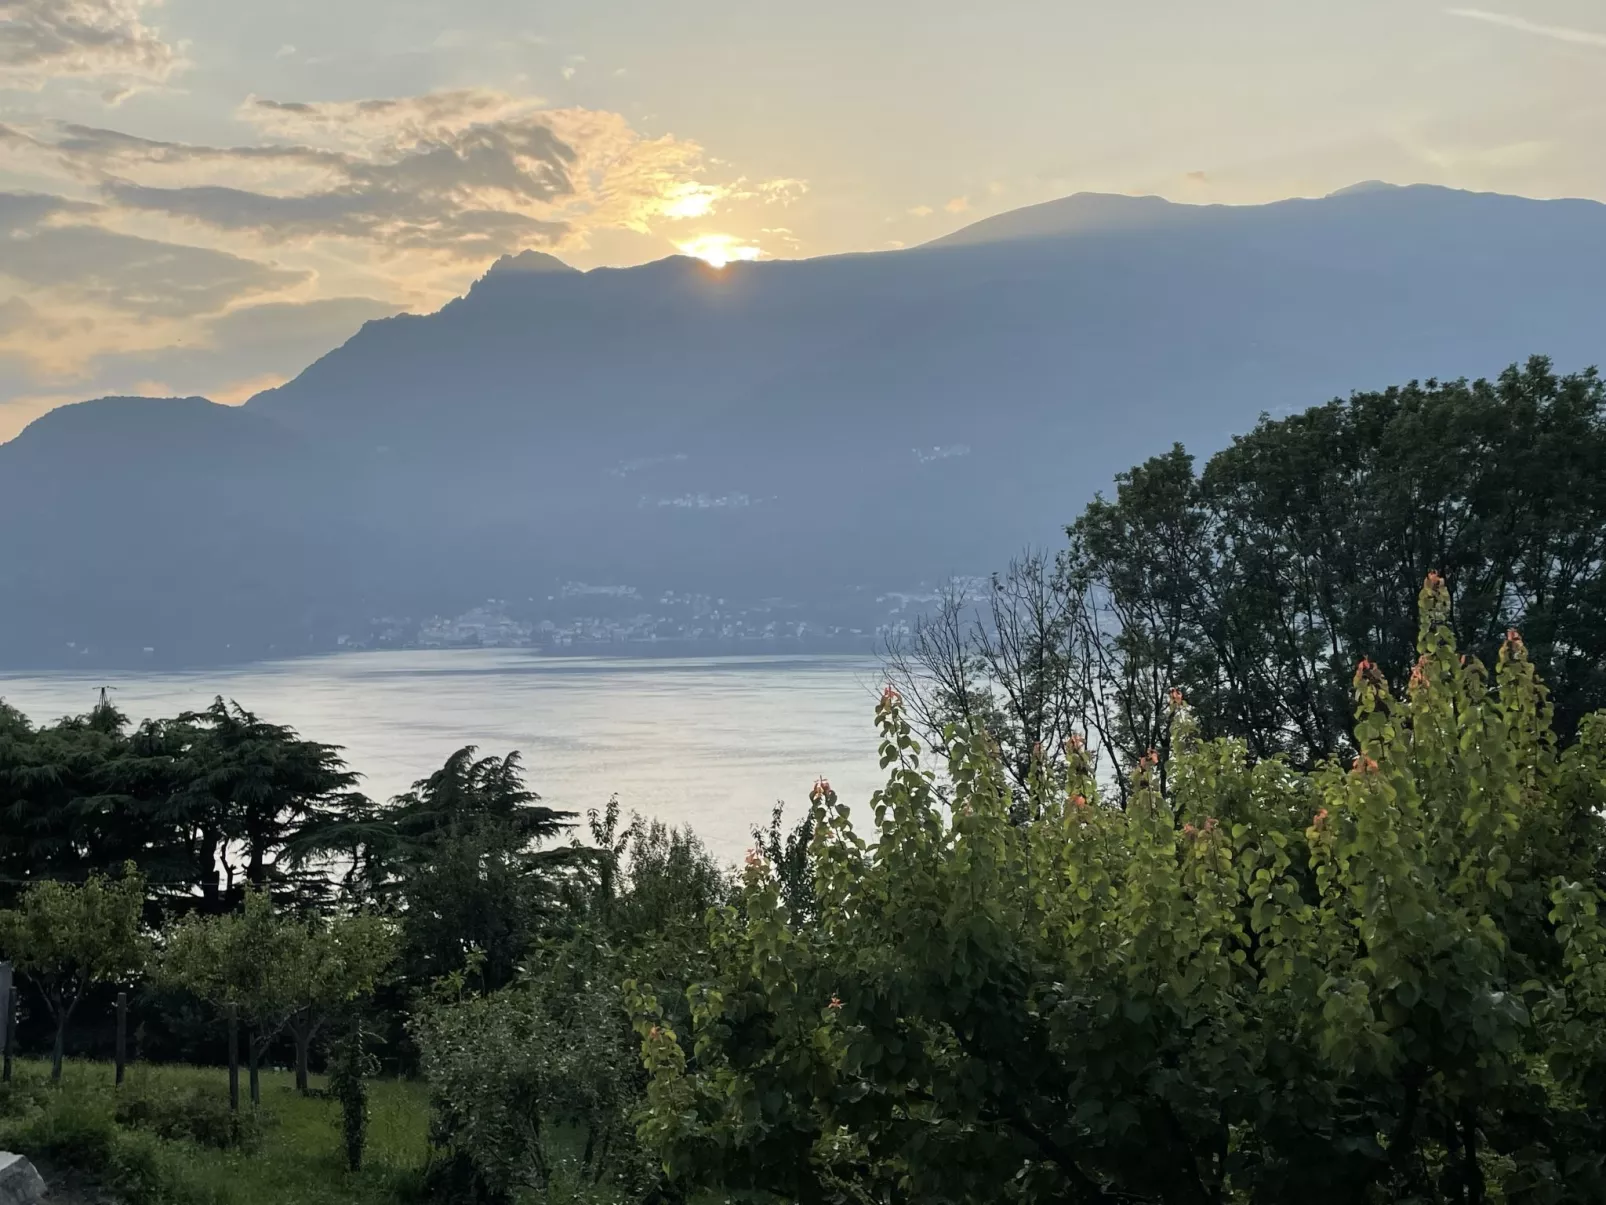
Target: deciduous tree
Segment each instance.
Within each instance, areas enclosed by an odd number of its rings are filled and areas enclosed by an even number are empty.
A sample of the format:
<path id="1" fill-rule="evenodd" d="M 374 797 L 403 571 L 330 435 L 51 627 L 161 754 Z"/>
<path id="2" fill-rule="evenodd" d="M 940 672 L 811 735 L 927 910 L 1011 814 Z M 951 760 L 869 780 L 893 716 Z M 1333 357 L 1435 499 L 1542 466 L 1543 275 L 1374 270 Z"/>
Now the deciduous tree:
<path id="1" fill-rule="evenodd" d="M 0 950 L 37 989 L 55 1025 L 52 1059 L 52 1080 L 60 1080 L 68 1025 L 87 992 L 97 985 L 131 978 L 143 972 L 150 946 L 142 923 L 146 883 L 130 863 L 117 880 L 94 874 L 81 884 L 45 880 L 26 887 L 16 908 L 0 912 Z"/>

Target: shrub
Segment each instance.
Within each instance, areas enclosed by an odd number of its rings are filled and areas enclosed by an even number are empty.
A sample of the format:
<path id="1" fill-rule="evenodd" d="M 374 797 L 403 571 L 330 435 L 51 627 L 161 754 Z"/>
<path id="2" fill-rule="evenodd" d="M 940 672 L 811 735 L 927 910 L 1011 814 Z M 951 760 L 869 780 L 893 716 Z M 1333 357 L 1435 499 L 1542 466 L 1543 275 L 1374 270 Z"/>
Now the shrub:
<path id="1" fill-rule="evenodd" d="M 93 1180 L 127 1205 L 219 1205 L 217 1194 L 188 1184 L 165 1157 L 159 1141 L 154 1134 L 132 1132 L 119 1127 L 109 1095 L 69 1087 L 33 1097 L 22 1115 L 0 1124 L 0 1148 L 10 1149 Z"/>
<path id="2" fill-rule="evenodd" d="M 163 1086 L 145 1086 L 136 1081 L 118 1091 L 113 1116 L 118 1124 L 150 1132 L 163 1140 L 188 1140 L 200 1145 L 223 1150 L 240 1150 L 250 1154 L 260 1147 L 262 1132 L 260 1116 L 250 1111 L 233 1112 L 226 1097 L 218 1091 L 197 1086 L 184 1090 Z"/>
<path id="3" fill-rule="evenodd" d="M 633 1116 L 642 1102 L 645 1075 L 618 985 L 620 976 L 610 950 L 585 933 L 541 952 L 523 981 L 488 996 L 436 1001 L 419 1012 L 413 1026 L 431 1091 L 434 1139 L 450 1156 L 432 1172 L 441 1191 L 465 1200 L 507 1200 L 521 1190 L 555 1193 L 607 1186 L 628 1196 L 638 1196 L 656 1176 L 635 1138 Z"/>
<path id="4" fill-rule="evenodd" d="M 739 902 L 711 920 L 715 970 L 689 992 L 690 1022 L 680 1022 L 644 987 L 633 996 L 652 1078 L 641 1136 L 683 1188 L 769 1192 L 788 1200 L 1039 1204 L 1064 1201 L 1232 1202 L 1236 1205 L 1596 1201 L 1606 1199 L 1606 940 L 1602 814 L 1606 807 L 1606 715 L 1586 717 L 1571 748 L 1557 747 L 1546 694 L 1515 631 L 1503 642 L 1493 673 L 1455 651 L 1444 584 L 1432 574 L 1421 594 L 1418 656 L 1402 698 L 1369 660 L 1356 672 L 1355 760 L 1301 772 L 1276 759 L 1252 761 L 1241 741 L 1202 741 L 1181 696 L 1172 696 L 1172 763 L 1165 788 L 1152 753 L 1133 768 L 1123 808 L 1102 803 L 1087 760 L 1073 747 L 1065 776 L 1033 772 L 1024 810 L 986 733 L 951 731 L 945 781 L 924 767 L 895 691 L 878 710 L 888 786 L 874 797 L 874 844 L 857 835 L 846 809 L 815 808 L 817 922 L 797 927 L 762 856 L 750 857 Z"/>

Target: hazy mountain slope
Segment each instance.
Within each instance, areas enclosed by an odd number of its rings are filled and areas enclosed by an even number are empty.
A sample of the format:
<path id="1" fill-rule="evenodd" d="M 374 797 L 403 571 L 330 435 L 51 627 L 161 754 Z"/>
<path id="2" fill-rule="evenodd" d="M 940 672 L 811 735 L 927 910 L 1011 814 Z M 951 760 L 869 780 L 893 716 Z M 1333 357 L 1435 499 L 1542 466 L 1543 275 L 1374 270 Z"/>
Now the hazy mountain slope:
<path id="1" fill-rule="evenodd" d="M 133 640 L 120 584 L 86 591 L 93 567 L 47 550 L 95 546 L 94 525 L 152 512 L 212 533 L 163 578 L 234 642 L 260 635 L 234 598 L 265 574 L 277 644 L 319 642 L 368 615 L 445 609 L 489 596 L 537 596 L 563 578 L 808 599 L 847 585 L 896 586 L 995 567 L 1025 540 L 1048 540 L 1113 473 L 1179 439 L 1207 453 L 1264 412 L 1302 408 L 1345 392 L 1419 377 L 1487 374 L 1537 351 L 1569 370 L 1600 360 L 1606 340 L 1606 304 L 1594 284 L 1606 262 L 1606 206 L 1371 185 L 1321 200 L 1248 207 L 1182 207 L 1152 198 L 1080 196 L 999 216 L 913 251 L 712 267 L 679 257 L 627 270 L 577 272 L 534 252 L 503 263 L 438 314 L 377 320 L 297 377 L 222 418 L 194 402 L 100 403 L 73 418 L 47 417 L 0 453 L 0 504 L 28 477 L 51 498 L 114 444 L 116 423 L 145 435 L 69 501 L 39 507 L 31 544 L 0 536 L 35 585 L 14 597 L 0 659 L 35 655 L 34 629 L 65 630 L 42 600 L 73 597 L 72 623 Z M 174 499 L 221 495 L 235 500 L 203 521 Z"/>

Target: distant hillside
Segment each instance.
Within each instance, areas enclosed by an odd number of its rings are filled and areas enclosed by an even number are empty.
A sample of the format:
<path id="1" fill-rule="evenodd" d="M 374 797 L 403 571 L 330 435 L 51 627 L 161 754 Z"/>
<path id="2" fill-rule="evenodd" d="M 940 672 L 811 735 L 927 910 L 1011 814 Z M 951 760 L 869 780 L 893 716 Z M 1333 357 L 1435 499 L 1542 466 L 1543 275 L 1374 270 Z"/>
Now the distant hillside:
<path id="1" fill-rule="evenodd" d="M 1185 206 L 1150 198 L 1081 195 L 1001 215 L 916 250 L 712 267 L 688 258 L 581 273 L 534 251 L 504 261 L 439 313 L 377 320 L 291 381 L 232 411 L 194 399 L 106 400 L 49 414 L 0 451 L 0 507 L 34 520 L 0 530 L 0 663 L 70 661 L 86 643 L 97 657 L 139 657 L 147 645 L 187 660 L 325 647 L 374 616 L 451 613 L 492 596 L 540 603 L 564 580 L 789 600 L 798 604 L 995 568 L 1025 541 L 1048 541 L 1115 472 L 1177 440 L 1208 453 L 1265 411 L 1282 412 L 1413 377 L 1483 375 L 1537 351 L 1570 370 L 1603 358 L 1606 306 L 1596 283 L 1606 263 L 1606 205 L 1371 185 L 1325 198 L 1249 207 Z"/>

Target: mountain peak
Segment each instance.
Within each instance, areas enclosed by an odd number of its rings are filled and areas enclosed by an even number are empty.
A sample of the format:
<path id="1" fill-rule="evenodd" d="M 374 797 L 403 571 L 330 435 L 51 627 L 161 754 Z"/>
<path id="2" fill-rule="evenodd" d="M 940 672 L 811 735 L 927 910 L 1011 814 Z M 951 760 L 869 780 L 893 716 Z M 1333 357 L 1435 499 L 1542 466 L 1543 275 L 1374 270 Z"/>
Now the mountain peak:
<path id="1" fill-rule="evenodd" d="M 925 245 L 936 247 L 947 247 L 1086 233 L 1139 229 L 1182 218 L 1197 211 L 1198 207 L 1173 203 L 1160 196 L 1081 192 L 1069 196 L 1014 210 L 983 219 Z"/>
<path id="2" fill-rule="evenodd" d="M 1401 186 L 1384 181 L 1374 179 L 1360 182 L 1341 188 L 1329 194 L 1329 197 L 1341 197 L 1351 195 L 1400 190 Z"/>
<path id="3" fill-rule="evenodd" d="M 487 270 L 486 277 L 520 274 L 577 274 L 579 270 L 552 255 L 526 248 L 515 255 L 503 255 Z"/>

